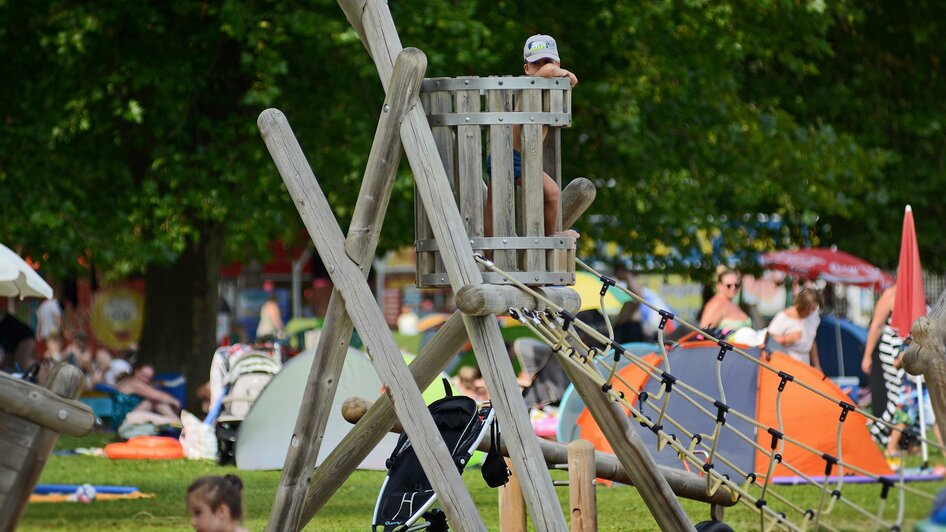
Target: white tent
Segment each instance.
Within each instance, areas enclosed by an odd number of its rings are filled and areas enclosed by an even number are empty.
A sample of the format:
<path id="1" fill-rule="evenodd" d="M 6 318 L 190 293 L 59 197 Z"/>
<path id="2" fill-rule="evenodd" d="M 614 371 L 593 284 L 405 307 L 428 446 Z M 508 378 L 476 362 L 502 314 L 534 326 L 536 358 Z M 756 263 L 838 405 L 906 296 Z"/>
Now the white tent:
<path id="1" fill-rule="evenodd" d="M 246 418 L 240 425 L 236 442 L 235 457 L 238 468 L 248 470 L 282 469 L 302 401 L 304 389 L 314 357 L 315 349 L 309 349 L 286 362 L 281 372 L 272 379 L 254 403 Z M 316 465 L 321 463 L 351 429 L 353 425 L 344 420 L 341 414 L 341 406 L 346 398 L 357 396 L 375 401 L 380 394 L 382 385 L 366 354 L 350 347 L 337 387 Z M 358 467 L 362 469 L 385 470 L 385 462 L 396 445 L 397 434 L 387 434 Z M 443 385 L 436 381 L 425 394 L 427 403 L 444 396 Z M 440 392 L 431 397 L 436 388 Z"/>

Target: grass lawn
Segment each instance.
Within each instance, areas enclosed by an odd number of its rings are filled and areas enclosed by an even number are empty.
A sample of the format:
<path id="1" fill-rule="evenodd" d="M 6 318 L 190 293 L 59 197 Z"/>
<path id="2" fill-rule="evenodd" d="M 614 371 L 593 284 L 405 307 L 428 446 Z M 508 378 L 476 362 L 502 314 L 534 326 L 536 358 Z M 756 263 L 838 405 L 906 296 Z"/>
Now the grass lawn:
<path id="1" fill-rule="evenodd" d="M 245 525 L 251 530 L 263 530 L 279 480 L 279 471 L 239 471 L 231 467 L 220 467 L 209 461 L 112 461 L 108 459 L 84 456 L 51 456 L 39 482 L 49 484 L 76 484 L 83 483 L 138 486 L 143 492 L 156 494 L 155 499 L 96 501 L 91 504 L 59 503 L 37 503 L 29 505 L 20 523 L 20 530 L 104 531 L 190 530 L 183 500 L 185 489 L 193 479 L 202 475 L 235 472 L 244 480 Z M 305 530 L 368 530 L 377 493 L 383 478 L 383 472 L 357 471 Z M 601 486 L 597 489 L 599 529 L 605 531 L 657 530 L 656 524 L 634 488 Z M 498 530 L 497 493 L 485 485 L 477 470 L 468 470 L 463 477 L 489 530 Z M 869 520 L 847 505 L 837 504 L 831 514 L 824 518 L 832 527 L 842 530 L 874 529 Z M 871 513 L 876 513 L 881 487 L 877 484 L 852 485 L 845 484 L 844 496 L 858 503 Z M 726 510 L 726 521 L 736 530 L 760 530 L 759 513 L 740 505 Z M 782 487 L 776 490 L 802 508 L 816 508 L 821 494 L 809 487 Z M 931 502 L 908 494 L 905 507 L 906 530 L 929 513 Z M 111 434 L 94 434 L 79 439 L 66 437 L 60 440 L 59 449 L 102 446 L 112 440 Z M 709 506 L 684 500 L 684 507 L 695 522 L 709 518 Z M 896 491 L 892 490 L 884 516 L 892 520 L 897 511 Z M 918 489 L 933 494 L 945 486 L 944 482 L 912 484 Z M 563 508 L 567 506 L 568 487 L 558 487 L 557 491 Z M 553 472 L 554 479 L 565 479 L 564 472 Z"/>

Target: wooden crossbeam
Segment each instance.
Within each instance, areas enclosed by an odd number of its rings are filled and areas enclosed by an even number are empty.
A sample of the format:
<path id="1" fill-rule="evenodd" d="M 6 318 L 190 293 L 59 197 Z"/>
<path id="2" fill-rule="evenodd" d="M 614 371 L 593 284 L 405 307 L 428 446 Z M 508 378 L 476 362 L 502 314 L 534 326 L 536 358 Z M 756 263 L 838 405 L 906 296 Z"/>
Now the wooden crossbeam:
<path id="1" fill-rule="evenodd" d="M 442 508 L 453 526 L 459 530 L 486 530 L 483 523 L 437 428 L 386 324 L 381 310 L 374 299 L 359 267 L 345 252 L 345 239 L 326 199 L 284 115 L 279 110 L 271 109 L 261 113 L 258 125 L 268 148 L 336 288 L 344 299 L 347 312 L 369 350 L 371 361 L 384 385 L 385 391 L 392 400 L 397 415 L 409 436 L 424 472 L 443 503 Z"/>
<path id="2" fill-rule="evenodd" d="M 504 431 L 508 435 L 513 464 L 522 482 L 523 493 L 536 530 L 566 530 L 566 524 L 548 471 L 545 467 L 515 376 L 494 315 L 479 317 L 463 317 L 477 360 Z M 427 119 L 422 109 L 415 106 L 407 114 L 401 128 L 402 141 L 415 178 L 416 188 L 426 209 L 452 288 L 456 292 L 464 286 L 482 284 L 482 278 L 474 260 L 472 251 Z M 347 17 L 361 37 L 374 61 L 386 91 L 394 58 L 402 47 L 387 4 L 382 0 L 338 0 Z"/>
<path id="3" fill-rule="evenodd" d="M 300 518 L 311 471 L 315 467 L 329 414 L 353 330 L 353 326 L 340 293 L 333 288 L 326 314 L 322 335 L 311 367 L 267 529 L 276 531 L 301 529 Z M 383 105 L 345 247 L 348 256 L 357 264 L 366 279 L 369 272 L 400 159 L 401 148 L 399 125 L 409 105 L 415 101 L 426 67 L 426 57 L 417 49 L 407 48 L 398 55 L 388 96 Z"/>

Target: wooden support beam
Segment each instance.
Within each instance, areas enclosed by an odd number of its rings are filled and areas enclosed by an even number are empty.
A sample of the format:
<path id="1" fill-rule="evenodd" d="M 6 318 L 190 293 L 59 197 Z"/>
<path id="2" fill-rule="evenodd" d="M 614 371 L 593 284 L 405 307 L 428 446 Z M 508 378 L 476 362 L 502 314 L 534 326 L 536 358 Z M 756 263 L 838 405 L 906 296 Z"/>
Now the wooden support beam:
<path id="1" fill-rule="evenodd" d="M 355 426 L 326 458 L 313 474 L 302 513 L 302 522 L 307 523 L 318 512 L 369 453 L 393 427 L 398 420 L 390 400 L 387 395 L 381 395 L 363 415 Z M 464 345 L 468 339 L 460 313 L 456 311 L 445 323 L 410 365 L 409 369 L 420 389 L 424 389 L 432 383 L 446 365 Z"/>
<path id="2" fill-rule="evenodd" d="M 591 181 L 583 177 L 579 177 L 572 180 L 564 189 L 561 194 L 562 214 L 562 223 L 564 228 L 570 228 L 587 209 L 593 202 L 596 196 L 596 187 Z"/>
<path id="3" fill-rule="evenodd" d="M 0 372 L 0 410 L 18 416 L 56 432 L 76 436 L 85 435 L 94 425 L 94 412 L 86 405 L 60 396 L 52 391 Z"/>
<path id="4" fill-rule="evenodd" d="M 463 316 L 464 321 L 480 368 L 499 418 L 510 441 L 510 452 L 516 470 L 523 482 L 523 494 L 535 526 L 538 531 L 553 530 L 565 531 L 567 527 L 548 471 L 544 465 L 518 385 L 494 316 L 477 317 Z M 481 284 L 482 280 L 456 204 L 426 116 L 421 108 L 414 107 L 407 114 L 401 128 L 402 142 L 414 174 L 416 184 L 432 226 L 454 292 L 467 285 Z M 382 0 L 338 0 L 348 19 L 360 19 L 367 44 L 386 91 L 394 56 L 402 49 L 387 3 Z M 405 422 L 398 410 L 398 417 Z"/>
<path id="5" fill-rule="evenodd" d="M 514 286 L 504 285 L 490 285 L 483 284 L 466 286 L 459 290 L 456 295 L 456 304 L 458 309 L 467 315 L 478 316 L 486 316 L 492 314 L 502 315 L 507 313 L 509 308 L 532 308 L 540 311 L 546 309 L 546 304 L 540 300 Z M 534 289 L 557 305 L 572 313 L 576 313 L 580 307 L 582 301 L 576 291 L 568 287 L 547 287 Z"/>
<path id="6" fill-rule="evenodd" d="M 16 469 L 3 468 L 7 474 L 0 486 L 0 531 L 13 531 L 24 510 L 60 434 L 62 428 L 69 428 L 68 434 L 80 436 L 88 432 L 94 426 L 94 416 L 87 406 L 74 401 L 84 388 L 85 376 L 76 366 L 62 363 L 53 368 L 48 377 L 48 389 L 43 388 L 0 373 L 0 423 L 5 430 L 17 430 L 16 438 L 3 440 L 0 444 L 0 455 L 18 457 Z M 23 401 L 29 401 L 25 410 L 31 414 L 30 418 L 20 417 L 9 406 L 7 393 L 24 393 Z M 37 412 L 46 411 L 48 406 L 53 409 L 55 421 L 50 425 L 46 424 L 48 417 Z M 87 416 L 84 409 L 88 409 Z"/>
<path id="7" fill-rule="evenodd" d="M 369 350 L 370 357 L 387 394 L 391 396 L 397 414 L 411 439 L 421 465 L 442 503 L 442 508 L 453 526 L 459 530 L 486 530 L 483 523 L 436 426 L 385 322 L 383 314 L 364 279 L 364 274 L 345 252 L 345 239 L 326 199 L 284 115 L 279 110 L 269 109 L 260 114 L 258 125 L 266 144 L 326 267 L 335 287 L 344 299 L 347 312 Z"/>
<path id="8" fill-rule="evenodd" d="M 359 422 L 327 457 L 312 475 L 302 512 L 301 523 L 308 523 L 325 504 L 383 437 L 398 422 L 388 396 L 381 395 L 365 413 L 359 414 Z M 420 389 L 424 389 L 432 383 L 439 373 L 468 340 L 460 313 L 456 312 L 444 324 L 409 367 Z M 563 202 L 565 219 L 578 219 L 590 201 Z M 576 193 L 570 185 L 563 192 L 563 198 Z M 613 466 L 605 466 L 612 470 L 621 469 L 615 458 Z M 323 342 L 333 343 L 324 336 L 332 331 L 323 329 Z M 598 477 L 608 478 L 602 470 Z M 539 441 L 545 454 L 545 442 Z M 559 458 L 556 463 L 562 463 L 565 458 Z"/>
<path id="9" fill-rule="evenodd" d="M 570 527 L 571 532 L 596 532 L 598 528 L 595 477 L 595 448 L 591 442 L 579 439 L 568 444 L 568 463 L 570 515 L 571 516 Z"/>
<path id="10" fill-rule="evenodd" d="M 732 493 L 726 486 L 722 486 L 711 496 L 706 494 L 706 483 L 705 479 L 693 473 L 670 467 L 658 465 L 659 470 L 677 496 L 701 502 L 709 503 L 723 507 L 734 506 L 737 502 Z M 596 450 L 594 458 L 594 477 L 634 486 L 634 482 L 614 455 Z M 568 448 L 564 444 L 539 438 L 538 442 L 544 459 L 549 469 L 568 462 Z M 345 400 L 342 406 L 342 417 L 351 423 L 358 423 L 373 406 L 372 402 L 363 398 L 353 397 Z M 491 441 L 485 437 L 477 449 L 487 452 L 491 449 Z M 505 445 L 505 439 L 501 439 L 500 453 L 508 457 L 508 451 Z M 391 432 L 399 433 L 404 432 L 397 422 L 390 428 Z"/>
<path id="11" fill-rule="evenodd" d="M 347 313 L 344 301 L 338 291 L 332 290 L 322 334 L 307 381 L 302 401 L 269 521 L 268 531 L 300 530 L 300 519 L 311 472 L 317 461 L 326 424 L 353 330 L 353 324 Z M 426 67 L 426 57 L 418 49 L 408 48 L 399 53 L 394 69 L 391 89 L 383 105 L 345 246 L 346 253 L 366 278 L 373 260 L 383 220 L 386 213 L 401 154 L 399 127 L 407 108 L 415 102 Z"/>
<path id="12" fill-rule="evenodd" d="M 562 363 L 562 367 L 602 431 L 624 469 L 630 477 L 661 530 L 694 530 L 694 526 L 676 498 L 665 477 L 660 474 L 660 470 L 637 432 L 630 424 L 629 418 L 618 404 L 610 399 L 591 378 L 568 362 Z"/>
<path id="13" fill-rule="evenodd" d="M 915 320 L 911 326 L 911 335 L 913 340 L 903 356 L 903 367 L 909 373 L 916 376 L 923 375 L 928 386 L 930 399 L 937 425 L 941 434 L 946 434 L 946 290 L 944 290 L 928 314 Z"/>

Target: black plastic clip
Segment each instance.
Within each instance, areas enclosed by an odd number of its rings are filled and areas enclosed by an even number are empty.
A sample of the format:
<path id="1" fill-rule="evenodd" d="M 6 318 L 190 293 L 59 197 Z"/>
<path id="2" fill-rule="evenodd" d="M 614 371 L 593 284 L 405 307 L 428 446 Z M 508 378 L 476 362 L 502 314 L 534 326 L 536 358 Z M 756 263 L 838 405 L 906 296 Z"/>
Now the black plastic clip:
<path id="1" fill-rule="evenodd" d="M 658 327 L 658 329 L 663 330 L 665 327 L 668 321 L 671 321 L 675 319 L 675 315 L 671 312 L 661 309 L 657 311 L 661 317 Z"/>
<path id="2" fill-rule="evenodd" d="M 617 363 L 621 360 L 625 353 L 625 348 L 620 344 L 616 342 L 611 342 L 611 345 L 614 350 L 614 362 Z"/>
<path id="3" fill-rule="evenodd" d="M 839 406 L 841 407 L 842 411 L 838 420 L 843 423 L 846 419 L 849 412 L 856 409 L 855 405 L 843 401 L 839 401 Z"/>
<path id="4" fill-rule="evenodd" d="M 825 453 L 821 457 L 826 461 L 825 474 L 826 477 L 830 477 L 832 471 L 834 466 L 838 463 L 838 459 Z"/>
<path id="5" fill-rule="evenodd" d="M 563 319 L 563 331 L 567 332 L 575 320 L 576 319 L 574 315 L 567 311 L 564 310 L 560 313 Z"/>
<path id="6" fill-rule="evenodd" d="M 725 357 L 727 351 L 733 350 L 733 345 L 726 342 L 722 340 L 717 341 L 717 345 L 719 345 L 720 349 L 717 359 L 719 361 L 723 361 Z"/>
<path id="7" fill-rule="evenodd" d="M 778 392 L 784 391 L 785 386 L 787 382 L 794 382 L 794 376 L 783 371 L 779 371 L 778 374 L 781 379 L 778 388 Z"/>
<path id="8" fill-rule="evenodd" d="M 882 485 L 881 499 L 886 499 L 888 496 L 890 490 L 893 486 L 894 482 L 890 479 L 885 477 L 879 477 L 879 481 Z"/>
<path id="9" fill-rule="evenodd" d="M 615 285 L 616 281 L 609 277 L 605 276 L 601 276 L 602 287 L 599 294 L 600 296 L 604 296 L 607 292 L 610 287 Z"/>
<path id="10" fill-rule="evenodd" d="M 665 372 L 662 372 L 661 384 L 663 384 L 667 393 L 671 393 L 673 385 L 677 382 L 677 378 L 670 374 Z"/>
<path id="11" fill-rule="evenodd" d="M 778 445 L 778 441 L 784 437 L 783 433 L 773 428 L 770 428 L 766 431 L 772 436 L 771 449 L 775 449 Z"/>
<path id="12" fill-rule="evenodd" d="M 724 415 L 729 411 L 730 407 L 723 403 L 718 400 L 714 401 L 714 405 L 717 409 L 717 416 L 716 421 L 725 425 L 726 420 Z"/>

